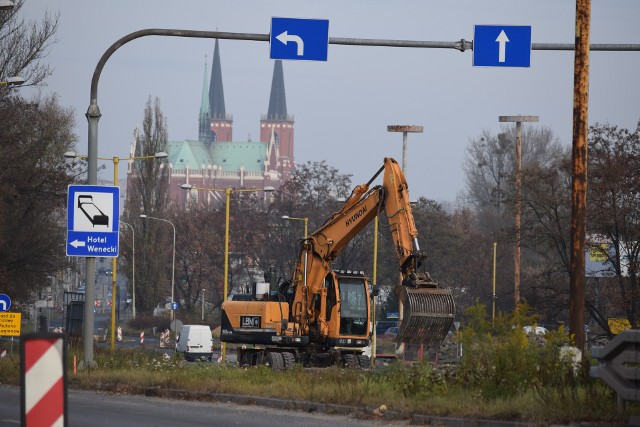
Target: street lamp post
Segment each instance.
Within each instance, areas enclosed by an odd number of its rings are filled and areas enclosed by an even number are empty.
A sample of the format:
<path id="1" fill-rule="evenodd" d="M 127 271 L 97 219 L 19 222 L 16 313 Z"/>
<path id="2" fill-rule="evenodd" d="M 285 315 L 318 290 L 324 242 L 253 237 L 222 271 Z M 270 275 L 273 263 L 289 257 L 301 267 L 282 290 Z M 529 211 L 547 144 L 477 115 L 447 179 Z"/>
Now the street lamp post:
<path id="1" fill-rule="evenodd" d="M 225 190 L 199 187 L 188 184 L 183 184 L 179 186 L 184 190 L 200 190 L 218 192 L 220 193 L 225 192 L 225 232 L 224 255 L 223 299 L 223 303 L 227 300 L 228 292 L 229 251 L 230 205 L 230 197 L 231 193 L 236 193 L 251 192 L 255 193 L 260 192 L 271 192 L 275 191 L 275 187 L 268 186 L 263 189 L 238 189 L 226 188 Z M 226 342 L 221 342 L 221 363 L 226 364 Z"/>
<path id="2" fill-rule="evenodd" d="M 406 168 L 407 164 L 406 160 L 407 146 L 407 133 L 423 133 L 423 126 L 405 125 L 390 125 L 386 127 L 388 132 L 403 132 L 403 139 L 402 162 L 402 171 L 406 176 Z"/>
<path id="3" fill-rule="evenodd" d="M 173 229 L 173 245 L 172 268 L 171 291 L 171 320 L 173 321 L 175 319 L 174 312 L 174 300 L 175 278 L 175 261 L 176 239 L 176 229 L 174 224 L 170 221 L 165 219 L 148 216 L 144 214 L 141 214 L 140 217 L 141 218 L 161 221 L 169 223 Z M 174 327 L 173 322 L 172 323 L 172 328 Z"/>
<path id="4" fill-rule="evenodd" d="M 117 275 L 116 271 L 117 267 L 117 257 L 112 257 L 112 286 L 111 309 L 111 338 L 110 347 L 113 352 L 115 348 L 115 333 L 116 321 L 115 317 L 116 313 L 117 283 Z M 111 160 L 113 163 L 113 185 L 118 187 L 118 169 L 120 160 L 125 160 L 130 161 L 148 159 L 160 159 L 167 158 L 168 154 L 165 152 L 158 152 L 153 155 L 122 158 L 115 156 L 112 158 L 96 158 L 99 160 Z M 78 154 L 72 151 L 68 151 L 63 155 L 67 158 L 88 158 L 88 156 Z"/>
<path id="5" fill-rule="evenodd" d="M 202 308 L 201 319 L 203 323 L 204 321 L 204 306 L 205 296 L 204 298 L 205 293 L 205 289 L 202 289 Z"/>
<path id="6" fill-rule="evenodd" d="M 135 293 L 135 233 L 133 227 L 129 224 L 121 220 L 120 223 L 126 226 L 131 230 L 132 234 L 132 318 L 134 319 L 136 318 Z"/>
<path id="7" fill-rule="evenodd" d="M 290 217 L 286 215 L 280 217 L 287 220 L 299 220 L 304 221 L 304 237 L 305 241 L 303 246 L 305 249 L 304 267 L 304 271 L 303 282 L 306 289 L 307 283 L 307 275 L 308 259 L 308 255 L 309 251 L 306 245 L 306 241 L 308 237 L 308 229 L 307 231 L 308 217 L 300 218 Z"/>
<path id="8" fill-rule="evenodd" d="M 499 122 L 516 122 L 516 157 L 515 208 L 515 251 L 514 296 L 514 301 L 515 311 L 517 312 L 520 299 L 520 255 L 521 233 L 521 151 L 522 135 L 521 130 L 522 122 L 538 122 L 539 116 L 499 116 Z"/>
<path id="9" fill-rule="evenodd" d="M 408 140 L 408 133 L 423 133 L 423 126 L 413 125 L 387 125 L 387 132 L 402 132 L 403 136 L 402 159 L 402 172 L 406 177 L 407 165 L 407 160 L 406 160 Z M 403 302 L 399 300 L 399 320 L 401 324 L 404 316 L 403 309 Z M 403 343 L 399 350 L 400 352 L 404 352 L 404 345 Z M 402 273 L 399 276 L 399 280 L 400 286 L 402 283 Z M 422 344 L 420 347 L 420 355 L 422 352 Z"/>
<path id="10" fill-rule="evenodd" d="M 308 237 L 308 217 L 300 218 L 292 217 L 286 216 L 288 215 L 284 215 L 280 218 L 290 220 L 297 220 L 304 221 L 304 238 L 307 239 Z"/>

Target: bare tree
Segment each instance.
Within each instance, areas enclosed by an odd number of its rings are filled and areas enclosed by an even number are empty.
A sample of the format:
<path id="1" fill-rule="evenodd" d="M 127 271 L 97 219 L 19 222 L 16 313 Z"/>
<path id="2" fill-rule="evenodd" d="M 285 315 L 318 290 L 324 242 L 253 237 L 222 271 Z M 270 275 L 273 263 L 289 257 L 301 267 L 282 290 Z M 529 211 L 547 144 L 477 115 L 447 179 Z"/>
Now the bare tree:
<path id="1" fill-rule="evenodd" d="M 527 127 L 523 135 L 522 156 L 522 230 L 521 293 L 533 308 L 554 321 L 566 314 L 566 292 L 568 280 L 568 259 L 567 248 L 570 211 L 570 160 L 568 148 L 561 145 L 550 129 Z M 464 168 L 467 181 L 467 200 L 474 207 L 479 231 L 499 245 L 499 272 L 498 289 L 502 289 L 502 296 L 513 295 L 513 281 L 515 150 L 515 128 L 505 126 L 502 133 L 494 137 L 485 131 L 481 137 L 471 141 L 464 164 Z"/>
<path id="2" fill-rule="evenodd" d="M 172 272 L 173 230 L 170 225 L 159 221 L 139 219 L 140 214 L 167 219 L 168 189 L 168 169 L 162 160 L 155 159 L 133 161 L 128 177 L 127 205 L 122 218 L 136 229 L 136 309 L 142 312 L 150 312 L 159 304 L 163 305 L 170 294 Z M 156 153 L 167 151 L 168 137 L 166 120 L 160 108 L 160 100 L 149 97 L 145 109 L 141 134 L 135 131 L 135 148 L 134 153 L 136 157 L 152 156 Z M 132 284 L 132 264 L 126 255 L 127 261 L 126 273 Z M 123 253 L 132 254 L 128 240 L 123 240 Z"/>
<path id="3" fill-rule="evenodd" d="M 613 285 L 601 290 L 607 294 L 607 298 L 594 299 L 599 295 L 595 294 L 590 306 L 608 310 L 603 302 L 607 300 L 619 302 L 616 306 L 607 308 L 612 315 L 626 315 L 633 328 L 640 327 L 638 308 L 640 268 L 640 121 L 635 130 L 631 131 L 607 124 L 596 124 L 590 127 L 589 149 L 588 204 L 588 226 L 589 236 L 609 244 L 609 250 L 605 251 L 610 263 L 613 267 L 612 278 L 608 282 Z"/>
<path id="4" fill-rule="evenodd" d="M 43 61 L 55 41 L 54 36 L 57 30 L 59 14 L 46 13 L 40 22 L 25 21 L 19 17 L 20 11 L 24 4 L 25 0 L 16 0 L 14 8 L 8 11 L 0 11 L 0 78 L 6 78 L 18 75 L 26 80 L 24 85 L 36 85 L 43 84 L 47 77 L 51 75 L 53 71 L 51 66 Z"/>
<path id="5" fill-rule="evenodd" d="M 65 254 L 64 239 L 67 185 L 73 184 L 72 165 L 65 161 L 64 152 L 74 149 L 77 138 L 73 131 L 75 125 L 72 111 L 59 105 L 56 97 L 36 99 L 28 101 L 15 97 L 0 98 L 0 148 L 3 154 L 0 158 L 0 250 L 0 287 L 18 301 L 27 302 L 33 293 L 47 286 L 50 279 L 65 267 Z"/>

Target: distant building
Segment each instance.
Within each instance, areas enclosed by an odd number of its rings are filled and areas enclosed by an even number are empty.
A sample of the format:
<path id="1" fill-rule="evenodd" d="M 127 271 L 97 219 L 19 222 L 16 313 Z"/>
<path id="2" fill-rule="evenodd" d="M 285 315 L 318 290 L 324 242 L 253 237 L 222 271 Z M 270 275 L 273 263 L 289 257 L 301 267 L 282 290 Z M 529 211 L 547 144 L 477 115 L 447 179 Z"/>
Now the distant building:
<path id="1" fill-rule="evenodd" d="M 287 111 L 282 60 L 275 60 L 268 110 L 267 114 L 260 117 L 260 141 L 233 141 L 233 115 L 226 113 L 218 39 L 215 43 L 210 79 L 208 79 L 207 62 L 205 66 L 199 119 L 198 140 L 170 141 L 167 148 L 169 173 L 169 198 L 183 207 L 189 196 L 207 204 L 224 199 L 224 193 L 205 191 L 193 191 L 190 195 L 179 187 L 182 184 L 190 184 L 198 187 L 220 189 L 262 189 L 269 186 L 277 188 L 290 177 L 295 167 L 294 156 L 294 118 Z"/>

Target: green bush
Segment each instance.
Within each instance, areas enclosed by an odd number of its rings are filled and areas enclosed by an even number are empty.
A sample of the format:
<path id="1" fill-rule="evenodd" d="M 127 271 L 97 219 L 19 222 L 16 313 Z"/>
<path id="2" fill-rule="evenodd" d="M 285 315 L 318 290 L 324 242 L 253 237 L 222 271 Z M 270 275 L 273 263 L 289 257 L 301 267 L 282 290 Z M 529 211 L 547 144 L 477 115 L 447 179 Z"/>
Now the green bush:
<path id="1" fill-rule="evenodd" d="M 563 330 L 551 331 L 543 336 L 535 335 L 527 336 L 523 330 L 521 325 L 536 325 L 536 315 L 531 313 L 528 306 L 520 305 L 517 313 L 497 315 L 493 326 L 487 320 L 486 306 L 478 304 L 466 310 L 467 321 L 457 336 L 462 345 L 463 353 L 456 377 L 458 384 L 477 388 L 483 398 L 490 399 L 505 397 L 549 386 L 575 384 L 581 382 L 585 375 L 583 370 L 575 370 L 571 362 L 562 358 L 560 350 L 561 346 L 570 344 L 569 336 Z"/>

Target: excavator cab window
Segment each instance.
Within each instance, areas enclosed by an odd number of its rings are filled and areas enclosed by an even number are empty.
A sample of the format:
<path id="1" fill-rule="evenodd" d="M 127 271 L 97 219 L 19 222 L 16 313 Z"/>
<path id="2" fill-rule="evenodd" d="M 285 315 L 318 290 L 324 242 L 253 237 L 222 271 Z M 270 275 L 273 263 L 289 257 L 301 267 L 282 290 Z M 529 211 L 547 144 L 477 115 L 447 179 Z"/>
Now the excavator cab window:
<path id="1" fill-rule="evenodd" d="M 325 315 L 326 320 L 331 320 L 331 312 L 336 303 L 336 293 L 334 284 L 333 275 L 332 274 L 328 274 L 325 279 L 324 287 L 327 288 L 326 314 Z"/>
<path id="2" fill-rule="evenodd" d="M 356 277 L 341 277 L 339 280 L 340 294 L 340 335 L 359 336 L 365 336 L 367 332 L 368 304 L 366 283 L 362 278 Z"/>

